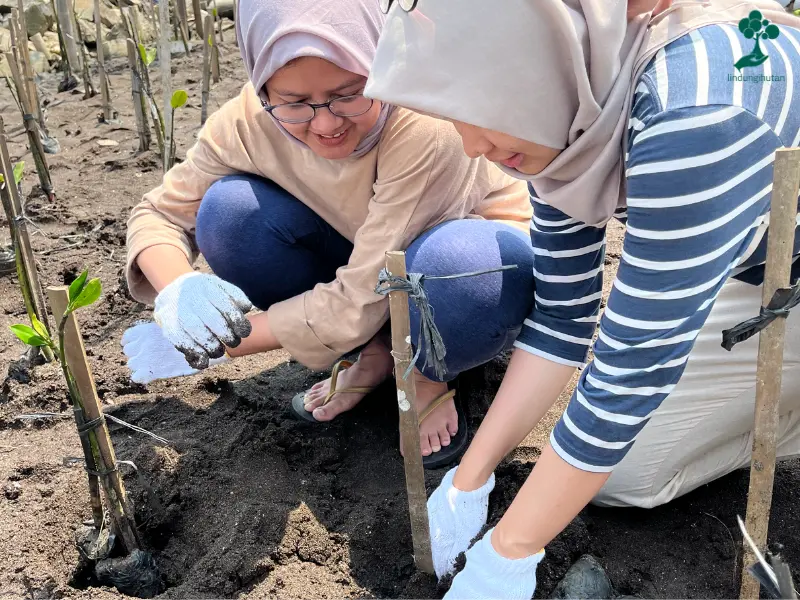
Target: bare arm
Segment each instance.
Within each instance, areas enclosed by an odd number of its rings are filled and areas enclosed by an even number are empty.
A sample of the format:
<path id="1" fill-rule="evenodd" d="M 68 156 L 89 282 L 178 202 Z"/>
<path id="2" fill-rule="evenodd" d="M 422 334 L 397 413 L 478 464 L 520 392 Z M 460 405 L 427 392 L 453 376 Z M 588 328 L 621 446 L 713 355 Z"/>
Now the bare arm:
<path id="1" fill-rule="evenodd" d="M 458 468 L 453 483 L 456 488 L 465 491 L 471 491 L 479 488 L 485 483 L 501 460 L 525 438 L 554 403 L 574 372 L 574 367 L 559 364 L 516 348 L 513 353 L 509 366 L 498 393 L 468 450 Z"/>
<path id="2" fill-rule="evenodd" d="M 181 275 L 192 272 L 193 268 L 182 251 L 174 246 L 163 244 L 150 247 L 141 252 L 137 260 L 138 266 L 156 291 L 159 292 Z M 247 316 L 253 327 L 250 336 L 242 340 L 241 344 L 235 348 L 228 348 L 228 354 L 233 357 L 244 356 L 282 348 L 272 332 L 266 312 Z"/>

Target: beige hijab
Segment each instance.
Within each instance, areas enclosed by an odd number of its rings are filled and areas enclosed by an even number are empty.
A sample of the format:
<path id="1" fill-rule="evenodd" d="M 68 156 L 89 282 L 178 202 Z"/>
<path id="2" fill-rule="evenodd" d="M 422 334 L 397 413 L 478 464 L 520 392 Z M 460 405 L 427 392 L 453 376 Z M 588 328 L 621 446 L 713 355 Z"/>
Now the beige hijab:
<path id="1" fill-rule="evenodd" d="M 737 24 L 754 9 L 777 25 L 800 26 L 800 19 L 787 13 L 775 0 L 675 0 L 670 8 L 653 18 L 647 13 L 627 23 L 627 0 L 421 0 L 410 14 L 394 6 L 385 23 L 365 94 L 383 101 L 500 132 L 563 151 L 544 171 L 532 177 L 504 167 L 513 176 L 530 180 L 537 194 L 547 203 L 590 225 L 606 224 L 617 207 L 625 204 L 624 156 L 623 146 L 634 85 L 654 53 L 674 40 L 704 25 L 723 23 Z"/>

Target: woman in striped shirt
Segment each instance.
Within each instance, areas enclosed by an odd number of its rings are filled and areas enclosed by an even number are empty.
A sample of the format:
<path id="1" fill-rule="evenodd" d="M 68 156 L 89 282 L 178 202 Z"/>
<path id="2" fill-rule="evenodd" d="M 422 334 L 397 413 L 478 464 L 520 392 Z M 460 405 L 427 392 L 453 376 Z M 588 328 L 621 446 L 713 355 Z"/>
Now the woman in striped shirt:
<path id="1" fill-rule="evenodd" d="M 527 319 L 499 393 L 461 464 L 447 473 L 428 503 L 436 571 L 443 576 L 485 523 L 495 465 L 527 435 L 560 394 L 576 368 L 584 367 L 573 396 L 531 475 L 500 522 L 469 550 L 465 569 L 456 576 L 447 598 L 531 598 L 543 547 L 591 500 L 604 505 L 652 507 L 749 463 L 758 341 L 751 339 L 728 353 L 720 347 L 721 332 L 759 313 L 775 150 L 800 144 L 800 22 L 774 1 L 711 0 L 706 2 L 657 0 L 537 0 L 496 2 L 419 0 L 414 7 L 396 5 L 388 15 L 366 94 L 453 121 L 469 156 L 483 155 L 529 183 L 534 212 L 530 230 L 534 249 L 535 308 Z M 788 317 L 778 456 L 800 455 L 800 313 Z M 623 252 L 607 305 L 600 318 L 606 225 L 614 216 L 627 224 Z M 592 361 L 586 361 L 596 329 Z"/>

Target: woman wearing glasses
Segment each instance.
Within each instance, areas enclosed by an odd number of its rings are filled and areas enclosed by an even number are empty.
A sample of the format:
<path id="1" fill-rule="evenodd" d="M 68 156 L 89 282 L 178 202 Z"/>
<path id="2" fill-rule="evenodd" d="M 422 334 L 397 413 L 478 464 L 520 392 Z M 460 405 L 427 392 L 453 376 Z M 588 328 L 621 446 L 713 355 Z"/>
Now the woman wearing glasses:
<path id="1" fill-rule="evenodd" d="M 526 188 L 484 158 L 468 160 L 451 125 L 362 96 L 384 18 L 376 0 L 241 0 L 236 33 L 251 83 L 209 119 L 185 162 L 173 168 L 134 210 L 129 222 L 127 276 L 131 292 L 138 300 L 155 303 L 155 323 L 136 325 L 122 338 L 134 380 L 142 382 L 188 374 L 232 357 L 284 348 L 310 369 L 327 369 L 344 354 L 363 346 L 356 364 L 337 363 L 331 379 L 298 394 L 291 405 L 299 417 L 312 422 L 328 421 L 350 408 L 393 372 L 388 345 L 378 334 L 388 317 L 388 301 L 373 292 L 387 250 L 407 249 L 409 271 L 444 276 L 517 264 L 518 269 L 467 279 L 428 282 L 426 288 L 448 351 L 444 381 L 428 370 L 416 373 L 420 411 L 429 409 L 421 425 L 422 449 L 428 468 L 452 462 L 466 442 L 466 423 L 445 383 L 465 370 L 486 362 L 512 344 L 532 303 L 532 252 L 527 230 L 532 210 Z M 196 249 L 203 254 L 215 275 L 200 274 L 191 268 Z M 412 337 L 415 342 L 420 316 L 412 310 Z M 252 304 L 266 312 L 245 317 Z"/>
<path id="2" fill-rule="evenodd" d="M 467 155 L 487 157 L 530 185 L 535 198 L 531 235 L 535 253 L 535 301 L 494 402 L 459 466 L 446 475 L 428 502 L 435 565 L 440 575 L 453 570 L 453 561 L 483 528 L 496 465 L 529 433 L 555 401 L 577 368 L 584 367 L 573 396 L 524 486 L 497 525 L 473 545 L 446 598 L 530 599 L 543 549 L 591 500 L 602 505 L 654 507 L 750 463 L 758 342 L 754 337 L 728 352 L 721 347 L 722 332 L 759 314 L 772 183 L 776 149 L 800 145 L 800 21 L 774 2 L 754 0 L 632 0 L 626 2 L 603 0 L 420 0 L 410 13 L 394 7 L 388 16 L 365 94 L 451 120 L 461 135 Z M 800 454 L 800 312 L 788 316 L 777 451 L 780 458 Z M 614 216 L 628 222 L 620 264 L 601 319 L 606 225 Z M 793 281 L 800 277 L 800 236 L 796 237 Z"/>

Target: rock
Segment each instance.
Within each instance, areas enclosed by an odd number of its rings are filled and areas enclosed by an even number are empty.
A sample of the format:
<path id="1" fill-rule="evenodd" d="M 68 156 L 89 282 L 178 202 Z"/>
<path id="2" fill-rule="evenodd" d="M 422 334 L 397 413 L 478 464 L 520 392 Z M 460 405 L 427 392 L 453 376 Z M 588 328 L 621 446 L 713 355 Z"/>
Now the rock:
<path id="1" fill-rule="evenodd" d="M 31 61 L 31 65 L 33 69 L 36 73 L 47 73 L 50 69 L 49 61 L 44 53 L 35 50 L 29 52 Z"/>
<path id="2" fill-rule="evenodd" d="M 0 77 L 6 77 L 11 78 L 12 74 L 9 66 L 5 56 L 0 56 Z"/>
<path id="3" fill-rule="evenodd" d="M 0 15 L 11 14 L 12 10 L 17 8 L 17 4 L 16 0 L 0 0 Z"/>
<path id="4" fill-rule="evenodd" d="M 571 567 L 557 586 L 550 598 L 557 599 L 583 600 L 587 599 L 614 598 L 613 586 L 601 565 L 591 555 L 584 555 Z"/>
<path id="5" fill-rule="evenodd" d="M 42 36 L 44 43 L 51 55 L 56 55 L 60 56 L 60 48 L 58 36 L 57 32 L 47 31 Z"/>
<path id="6" fill-rule="evenodd" d="M 109 28 L 113 28 L 114 26 L 122 24 L 122 17 L 119 9 L 110 7 L 103 2 L 100 2 L 100 15 L 102 24 Z"/>
<path id="7" fill-rule="evenodd" d="M 87 44 L 96 44 L 97 40 L 96 37 L 96 28 L 94 23 L 79 18 L 78 22 L 78 26 L 80 29 L 80 33 L 84 43 Z"/>
<path id="8" fill-rule="evenodd" d="M 113 58 L 127 57 L 127 44 L 125 39 L 108 39 L 103 42 L 103 46 L 104 58 L 107 60 Z"/>
<path id="9" fill-rule="evenodd" d="M 4 495 L 6 499 L 11 500 L 15 500 L 19 498 L 22 493 L 22 489 L 20 484 L 16 482 L 6 484 L 3 488 Z"/>
<path id="10" fill-rule="evenodd" d="M 0 54 L 6 53 L 11 51 L 11 38 L 10 31 L 4 28 L 0 28 Z"/>
<path id="11" fill-rule="evenodd" d="M 74 0 L 73 4 L 76 17 L 79 20 L 84 20 L 93 22 L 94 16 L 94 4 L 93 0 Z"/>
<path id="12" fill-rule="evenodd" d="M 121 22 L 111 27 L 108 33 L 105 37 L 105 39 L 110 40 L 123 39 L 123 40 L 127 38 L 127 33 L 124 26 Z"/>
<path id="13" fill-rule="evenodd" d="M 50 3 L 31 3 L 25 9 L 25 16 L 27 28 L 27 34 L 29 38 L 37 33 L 43 34 L 51 28 L 55 22 L 55 17 Z"/>
<path id="14" fill-rule="evenodd" d="M 226 17 L 233 20 L 233 10 L 234 0 L 216 0 L 217 9 L 220 17 Z M 209 5 L 213 8 L 213 2 Z"/>

